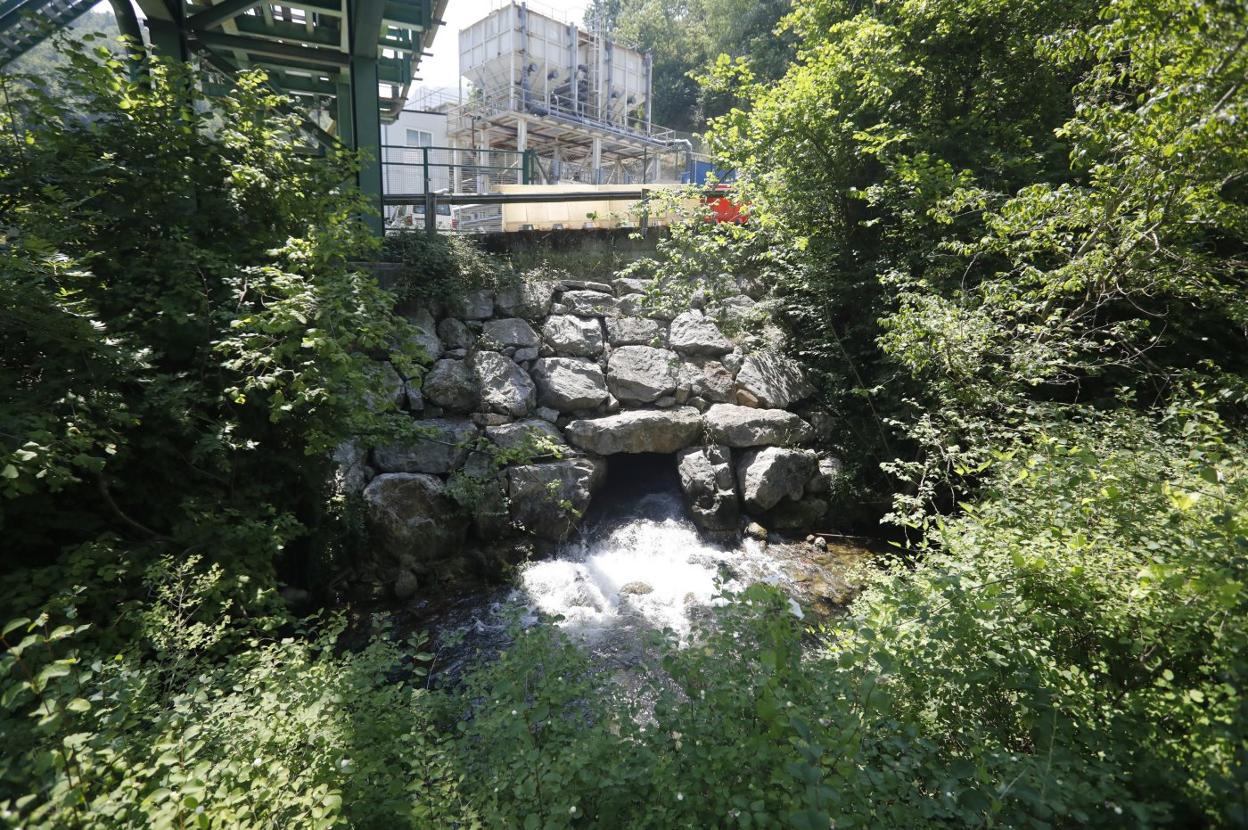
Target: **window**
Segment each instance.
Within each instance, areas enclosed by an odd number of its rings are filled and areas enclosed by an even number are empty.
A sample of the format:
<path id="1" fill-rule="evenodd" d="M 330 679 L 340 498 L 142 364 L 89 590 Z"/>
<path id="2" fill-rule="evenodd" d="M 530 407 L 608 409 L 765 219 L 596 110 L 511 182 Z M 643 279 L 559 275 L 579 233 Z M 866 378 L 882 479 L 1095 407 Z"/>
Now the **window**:
<path id="1" fill-rule="evenodd" d="M 406 129 L 406 145 L 412 147 L 428 147 L 433 145 L 433 137 L 431 132 L 423 130 L 411 129 Z"/>

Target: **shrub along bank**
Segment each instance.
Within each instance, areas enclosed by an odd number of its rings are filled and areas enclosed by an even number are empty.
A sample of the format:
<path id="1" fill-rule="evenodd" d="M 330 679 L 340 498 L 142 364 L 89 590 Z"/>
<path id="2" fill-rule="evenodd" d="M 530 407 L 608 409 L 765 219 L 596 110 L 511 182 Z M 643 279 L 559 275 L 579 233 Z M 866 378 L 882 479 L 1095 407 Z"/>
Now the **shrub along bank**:
<path id="1" fill-rule="evenodd" d="M 290 627 L 272 593 L 284 552 L 323 515 L 321 459 L 346 430 L 387 429 L 387 416 L 366 410 L 367 355 L 405 337 L 376 288 L 337 265 L 358 255 L 351 193 L 337 189 L 350 164 L 310 160 L 293 151 L 297 125 L 252 81 L 210 108 L 189 107 L 176 74 L 131 84 L 122 65 L 78 59 L 70 82 L 94 120 L 12 84 L 3 141 L 3 463 L 6 595 L 14 606 L 0 658 L 0 813 L 8 824 L 38 827 L 212 826 L 617 827 L 1241 826 L 1248 823 L 1244 682 L 1248 520 L 1242 414 L 1245 97 L 1246 31 L 1238 4 L 1121 0 L 1101 6 L 994 1 L 850 7 L 834 2 L 803 4 L 793 22 L 802 50 L 784 83 L 745 90 L 753 107 L 729 118 L 764 236 L 745 241 L 784 283 L 795 328 L 848 427 L 903 479 L 896 515 L 926 546 L 906 562 L 874 568 L 847 616 L 805 632 L 776 592 L 759 586 L 734 599 L 687 649 L 658 641 L 650 694 L 626 696 L 550 627 L 535 628 L 453 690 L 429 690 L 421 641 L 394 644 L 383 630 L 360 652 L 336 652 L 337 621 Z M 693 230 L 677 271 L 722 244 Z"/>

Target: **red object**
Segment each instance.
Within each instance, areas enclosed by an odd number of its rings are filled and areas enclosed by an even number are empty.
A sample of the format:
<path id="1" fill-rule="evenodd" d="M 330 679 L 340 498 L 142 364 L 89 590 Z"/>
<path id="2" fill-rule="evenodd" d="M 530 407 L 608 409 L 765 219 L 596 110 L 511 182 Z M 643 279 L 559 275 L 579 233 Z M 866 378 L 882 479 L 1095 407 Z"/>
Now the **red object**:
<path id="1" fill-rule="evenodd" d="M 748 220 L 748 212 L 745 208 L 726 197 L 708 196 L 703 198 L 710 209 L 711 214 L 707 221 L 718 223 L 730 223 L 745 224 Z M 718 191 L 727 191 L 729 186 L 719 185 L 714 188 Z"/>

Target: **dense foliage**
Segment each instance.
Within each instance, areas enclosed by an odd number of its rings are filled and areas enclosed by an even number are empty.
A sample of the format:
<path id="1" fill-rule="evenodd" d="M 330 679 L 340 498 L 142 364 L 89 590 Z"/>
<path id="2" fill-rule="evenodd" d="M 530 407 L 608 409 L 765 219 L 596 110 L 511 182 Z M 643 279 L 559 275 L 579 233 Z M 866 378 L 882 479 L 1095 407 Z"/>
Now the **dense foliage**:
<path id="1" fill-rule="evenodd" d="M 737 99 L 735 93 L 724 93 L 697 82 L 722 55 L 748 61 L 759 78 L 774 79 L 782 75 L 793 54 L 793 36 L 775 34 L 776 26 L 793 5 L 789 0 L 592 0 L 585 13 L 585 24 L 592 29 L 609 31 L 614 39 L 651 54 L 653 91 L 652 118 L 657 125 L 684 131 L 703 129 L 708 118 L 724 114 Z"/>
<path id="2" fill-rule="evenodd" d="M 192 552 L 228 566 L 220 588 L 243 617 L 272 614 L 278 565 L 287 579 L 306 578 L 312 559 L 307 529 L 325 522 L 328 451 L 347 436 L 391 428 L 389 417 L 365 407 L 375 385 L 368 353 L 403 344 L 402 322 L 390 313 L 391 300 L 370 278 L 347 270 L 343 262 L 367 250 L 369 238 L 355 218 L 362 204 L 342 184 L 353 170 L 350 156 L 310 156 L 297 117 L 286 115 L 259 75 L 244 75 L 223 98 L 200 98 L 183 69 L 156 64 L 140 79 L 104 48 L 88 54 L 62 43 L 72 65 L 57 76 L 60 92 L 50 95 L 39 78 L 18 75 L 3 79 L 8 99 L 0 142 L 0 527 L 5 537 L 3 594 L 11 609 L 34 609 L 73 584 L 91 585 L 82 611 L 98 622 L 114 620 L 118 603 L 135 598 L 147 563 Z"/>
<path id="3" fill-rule="evenodd" d="M 844 616 L 805 628 L 776 589 L 756 585 L 731 600 L 683 646 L 656 631 L 653 664 L 632 668 L 625 686 L 547 624 L 530 628 L 450 688 L 430 688 L 424 640 L 396 641 L 383 624 L 364 648 L 343 652 L 338 618 L 292 624 L 273 599 L 277 567 L 298 539 L 333 546 L 324 490 L 327 451 L 346 434 L 391 429 L 386 413 L 369 411 L 369 352 L 392 351 L 405 337 L 386 296 L 342 264 L 363 254 L 347 157 L 305 155 L 298 126 L 251 75 L 223 99 L 202 100 L 176 68 L 132 81 L 121 61 L 75 56 L 68 101 L 41 94 L 37 79 L 8 80 L 0 173 L 0 424 L 6 615 L 0 659 L 0 820 L 31 827 L 1075 827 L 1248 826 L 1248 573 L 1248 448 L 1244 444 L 1248 203 L 1248 29 L 1242 4 L 1220 0 L 943 0 L 870 4 L 820 0 L 798 4 L 784 26 L 799 50 L 778 84 L 738 61 L 721 60 L 710 91 L 745 102 L 715 124 L 715 146 L 740 172 L 753 223 L 740 229 L 691 224 L 630 273 L 665 277 L 683 292 L 717 291 L 719 269 L 771 281 L 864 485 L 887 497 L 913 545 L 856 575 L 862 590 Z M 450 292 L 490 277 L 484 259 L 412 237 L 391 242 L 391 257 Z"/>

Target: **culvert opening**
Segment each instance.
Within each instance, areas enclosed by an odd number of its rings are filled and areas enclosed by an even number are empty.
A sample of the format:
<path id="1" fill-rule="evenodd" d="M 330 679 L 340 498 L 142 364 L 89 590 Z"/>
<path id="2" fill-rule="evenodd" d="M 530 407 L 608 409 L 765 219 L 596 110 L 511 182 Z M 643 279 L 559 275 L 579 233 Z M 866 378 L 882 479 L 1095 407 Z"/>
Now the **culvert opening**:
<path id="1" fill-rule="evenodd" d="M 606 479 L 594 496 L 582 524 L 586 533 L 598 534 L 623 522 L 639 519 L 661 520 L 685 516 L 685 508 L 674 453 L 643 453 L 639 454 L 618 454 L 608 457 Z"/>

